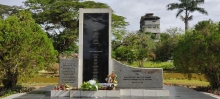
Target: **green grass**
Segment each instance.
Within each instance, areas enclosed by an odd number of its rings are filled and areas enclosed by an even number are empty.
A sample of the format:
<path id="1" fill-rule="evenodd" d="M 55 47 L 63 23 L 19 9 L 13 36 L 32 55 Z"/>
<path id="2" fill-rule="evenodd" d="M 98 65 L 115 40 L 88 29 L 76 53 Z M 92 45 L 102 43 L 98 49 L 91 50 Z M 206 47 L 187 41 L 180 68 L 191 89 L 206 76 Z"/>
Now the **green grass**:
<path id="1" fill-rule="evenodd" d="M 172 69 L 174 67 L 173 62 L 155 62 L 149 61 L 145 61 L 144 63 L 144 67 L 147 68 L 159 68 L 168 69 Z M 126 62 L 127 65 L 135 67 L 138 67 L 138 62 L 136 61 L 131 64 L 127 64 Z"/>
<path id="2" fill-rule="evenodd" d="M 37 76 L 39 77 L 31 78 L 31 79 L 26 82 L 28 83 L 58 83 L 59 78 L 57 77 L 45 77 Z"/>
<path id="3" fill-rule="evenodd" d="M 33 86 L 31 87 L 40 86 L 44 86 L 53 85 L 57 85 L 58 83 L 59 82 L 49 83 L 33 83 L 27 82 L 29 83 L 21 83 L 22 86 Z"/>
<path id="4" fill-rule="evenodd" d="M 209 84 L 209 82 L 205 81 L 191 80 L 181 80 L 174 79 L 170 80 L 164 80 L 164 84 L 167 85 L 177 85 L 190 86 L 208 86 Z"/>
<path id="5" fill-rule="evenodd" d="M 182 73 L 163 73 L 163 76 L 164 80 L 174 80 L 172 79 L 179 80 L 187 80 L 191 79 L 192 80 L 203 81 L 207 81 L 207 80 L 204 75 L 200 75 L 195 73 L 192 73 L 192 77 L 190 78 L 186 75 Z"/>

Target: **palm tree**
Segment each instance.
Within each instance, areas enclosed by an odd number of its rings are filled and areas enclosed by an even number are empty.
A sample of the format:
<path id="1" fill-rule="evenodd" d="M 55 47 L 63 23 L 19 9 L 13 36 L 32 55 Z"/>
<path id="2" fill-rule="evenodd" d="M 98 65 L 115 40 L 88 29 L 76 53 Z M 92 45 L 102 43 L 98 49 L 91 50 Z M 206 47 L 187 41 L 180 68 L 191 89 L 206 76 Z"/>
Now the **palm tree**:
<path id="1" fill-rule="evenodd" d="M 197 11 L 201 13 L 201 14 L 205 14 L 208 15 L 207 11 L 203 8 L 199 7 L 199 5 L 204 4 L 204 0 L 178 0 L 181 2 L 179 3 L 171 3 L 167 5 L 167 10 L 171 10 L 178 9 L 178 11 L 176 15 L 176 17 L 179 17 L 180 15 L 181 20 L 184 21 L 185 25 L 185 32 L 188 28 L 188 21 L 191 21 L 193 18 L 193 16 L 188 14 L 195 12 L 193 11 Z M 183 13 L 184 11 L 185 17 L 180 14 Z"/>

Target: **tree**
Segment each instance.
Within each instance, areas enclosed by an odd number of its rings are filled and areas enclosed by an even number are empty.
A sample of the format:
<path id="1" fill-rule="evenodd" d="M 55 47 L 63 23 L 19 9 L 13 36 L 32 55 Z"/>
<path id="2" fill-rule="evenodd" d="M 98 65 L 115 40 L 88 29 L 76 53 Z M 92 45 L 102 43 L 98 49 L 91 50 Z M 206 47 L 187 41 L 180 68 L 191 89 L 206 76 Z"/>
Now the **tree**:
<path id="1" fill-rule="evenodd" d="M 77 43 L 78 27 L 78 9 L 82 6 L 78 1 L 78 0 L 34 0 L 26 0 L 25 2 L 25 6 L 27 6 L 29 10 L 31 10 L 33 17 L 39 25 L 41 25 L 42 28 L 44 28 L 49 36 L 53 41 L 53 44 L 56 50 L 57 50 L 61 53 L 67 51 L 76 51 L 77 53 L 76 41 Z"/>
<path id="2" fill-rule="evenodd" d="M 78 0 L 29 0 L 25 0 L 25 5 L 32 11 L 34 19 L 35 19 L 37 23 L 41 25 L 47 32 L 54 41 L 55 50 L 56 49 L 60 52 L 70 51 L 74 51 L 77 52 L 76 41 L 77 43 L 78 33 L 78 12 L 79 8 L 110 8 L 107 4 L 99 2 L 89 1 L 78 2 L 80 1 Z M 121 31 L 128 25 L 128 22 L 125 22 L 125 18 L 121 16 L 117 15 L 113 13 L 112 18 L 112 27 L 113 35 L 118 36 L 120 36 Z"/>
<path id="3" fill-rule="evenodd" d="M 118 47 L 115 51 L 115 56 L 117 59 L 118 60 L 122 62 L 128 62 L 129 64 L 133 63 L 134 59 L 134 52 L 127 46 L 122 46 Z"/>
<path id="4" fill-rule="evenodd" d="M 0 19 L 4 19 L 3 18 L 8 16 L 12 14 L 18 13 L 18 10 L 24 9 L 20 6 L 11 6 L 0 4 L 0 10 L 1 8 L 0 13 Z"/>
<path id="5" fill-rule="evenodd" d="M 136 37 L 138 38 L 134 41 L 133 45 L 135 45 L 135 50 L 134 48 L 135 54 L 135 58 L 138 62 L 138 66 L 141 67 L 145 66 L 144 65 L 143 63 L 146 58 L 150 58 L 152 53 L 153 53 L 153 51 L 155 47 L 154 40 L 150 37 L 153 35 L 149 34 L 146 34 L 141 32 L 137 32 Z"/>
<path id="6" fill-rule="evenodd" d="M 163 62 L 169 60 L 172 56 L 173 47 L 171 46 L 173 45 L 172 42 L 172 37 L 171 39 L 170 35 L 163 33 L 160 34 L 161 38 L 161 39 L 165 39 L 163 40 L 161 40 L 161 41 L 156 44 L 156 50 L 155 48 L 154 52 L 156 56 L 156 61 L 160 61 Z"/>
<path id="7" fill-rule="evenodd" d="M 121 61 L 126 61 L 131 64 L 134 60 L 138 61 L 138 65 L 139 67 L 143 67 L 143 61 L 147 58 L 152 54 L 152 50 L 154 49 L 154 43 L 152 38 L 151 40 L 151 35 L 149 34 L 142 33 L 138 31 L 139 32 L 134 32 L 128 33 L 125 35 L 121 41 L 121 42 L 114 52 L 115 54 L 115 58 Z"/>
<path id="8" fill-rule="evenodd" d="M 185 32 L 188 28 L 188 21 L 191 21 L 193 18 L 193 16 L 188 14 L 195 12 L 196 11 L 197 11 L 201 13 L 201 14 L 205 14 L 208 15 L 208 12 L 203 8 L 202 8 L 198 6 L 204 3 L 204 0 L 178 0 L 181 2 L 179 3 L 171 3 L 167 5 L 167 10 L 171 10 L 178 9 L 178 11 L 176 15 L 176 17 L 179 17 L 180 15 L 180 19 L 185 23 Z M 180 14 L 182 13 L 186 14 L 183 16 Z"/>
<path id="9" fill-rule="evenodd" d="M 210 84 L 213 89 L 219 89 L 220 87 L 220 57 L 219 58 L 220 53 L 219 48 L 220 50 L 220 23 L 217 24 L 210 21 L 202 21 L 197 24 L 195 30 L 192 31 L 184 36 L 184 39 L 180 40 L 175 49 L 174 54 L 174 64 L 178 70 L 187 74 L 189 74 L 193 72 L 195 73 L 204 74 L 207 79 L 210 83 Z"/>
<path id="10" fill-rule="evenodd" d="M 38 73 L 38 71 L 48 67 L 49 66 L 54 62 L 56 61 L 57 53 L 54 49 L 51 40 L 47 37 L 46 33 L 42 30 L 40 26 L 32 19 L 31 14 L 27 11 L 18 11 L 20 12 L 16 15 L 12 15 L 5 19 L 0 20 L 0 70 L 2 77 L 1 79 L 3 84 L 5 88 L 10 88 L 14 87 L 17 83 L 19 81 L 24 81 L 28 78 L 30 78 L 34 76 Z"/>
<path id="11" fill-rule="evenodd" d="M 172 59 L 174 50 L 177 44 L 179 39 L 181 36 L 177 36 L 171 37 L 170 35 L 163 33 L 161 33 L 161 38 L 165 37 L 169 37 L 167 38 L 166 39 L 162 41 L 162 40 L 156 44 L 156 48 L 155 48 L 154 52 L 156 56 L 156 61 L 158 61 L 162 62 L 167 61 Z M 165 35 L 167 36 L 164 36 Z"/>
<path id="12" fill-rule="evenodd" d="M 182 28 L 174 27 L 169 27 L 171 28 L 167 28 L 164 32 L 164 33 L 168 34 L 172 37 L 175 37 L 176 36 L 184 33 L 184 30 Z"/>
<path id="13" fill-rule="evenodd" d="M 177 44 L 179 39 L 181 38 L 181 33 L 184 31 L 180 28 L 175 27 L 173 28 L 169 28 L 164 31 L 164 33 L 161 33 L 160 36 L 160 43 L 159 41 L 156 45 L 156 50 L 155 48 L 154 52 L 156 56 L 156 61 L 160 61 L 162 62 L 167 61 L 171 59 L 172 59 L 174 50 Z"/>

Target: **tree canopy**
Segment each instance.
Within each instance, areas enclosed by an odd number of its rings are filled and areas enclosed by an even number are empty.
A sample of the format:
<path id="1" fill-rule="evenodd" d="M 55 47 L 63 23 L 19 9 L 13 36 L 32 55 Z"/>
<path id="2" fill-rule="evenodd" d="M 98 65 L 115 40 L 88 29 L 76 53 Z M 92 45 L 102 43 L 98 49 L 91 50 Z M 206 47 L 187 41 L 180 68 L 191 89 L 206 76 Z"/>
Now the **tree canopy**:
<path id="1" fill-rule="evenodd" d="M 18 10 L 23 9 L 21 6 L 11 6 L 0 4 L 0 19 L 2 19 L 8 16 L 9 15 L 13 14 L 18 13 Z"/>
<path id="2" fill-rule="evenodd" d="M 16 15 L 11 15 L 9 16 L 5 19 L 1 19 L 0 22 L 0 69 L 1 77 L 4 87 L 9 88 L 10 88 L 16 85 L 18 81 L 25 81 L 27 77 L 28 78 L 32 77 L 38 73 L 38 71 L 43 69 L 49 66 L 54 62 L 56 61 L 57 53 L 52 44 L 52 41 L 48 38 L 46 34 L 41 28 L 38 24 L 36 24 L 31 15 L 28 11 L 18 11 L 20 12 Z"/>
<path id="3" fill-rule="evenodd" d="M 25 0 L 25 5 L 32 11 L 33 15 L 33 17 L 39 25 L 40 24 L 47 31 L 50 36 L 54 41 L 54 47 L 60 52 L 70 51 L 74 51 L 77 52 L 78 48 L 76 47 L 76 43 L 78 39 L 78 12 L 79 8 L 110 8 L 107 4 L 99 2 L 89 1 L 82 1 L 84 2 L 77 0 L 33 0 Z M 125 21 L 125 17 L 117 15 L 113 13 L 112 18 L 112 27 L 113 35 L 118 36 L 120 36 L 121 31 L 123 31 L 128 24 L 129 23 Z"/>
<path id="4" fill-rule="evenodd" d="M 145 59 L 150 57 L 153 52 L 152 52 L 155 47 L 154 46 L 154 41 L 151 37 L 151 34 L 147 34 L 137 31 L 139 32 L 133 32 L 125 34 L 122 40 L 118 41 L 116 41 L 115 40 L 114 45 L 115 43 L 114 50 L 115 48 L 114 53 L 116 55 L 112 55 L 115 56 L 113 57 L 123 62 L 126 62 L 131 63 L 136 60 L 137 62 L 138 60 L 138 65 L 139 67 L 143 67 L 143 62 Z"/>
<path id="5" fill-rule="evenodd" d="M 156 43 L 155 47 L 156 45 L 156 47 L 154 51 L 154 52 L 156 56 L 156 61 L 164 62 L 165 61 L 172 60 L 174 50 L 178 42 L 181 37 L 181 33 L 184 31 L 180 28 L 174 27 L 175 28 L 171 28 L 165 29 L 167 30 L 163 32 L 165 33 L 161 33 L 160 36 L 160 42 Z"/>
<path id="6" fill-rule="evenodd" d="M 200 12 L 199 13 L 208 15 L 208 12 L 203 8 L 202 8 L 198 6 L 204 3 L 204 0 L 179 0 L 180 3 L 171 3 L 167 5 L 167 10 L 172 10 L 177 9 L 178 11 L 176 15 L 176 17 L 179 17 L 180 15 L 180 19 L 185 23 L 185 32 L 188 28 L 188 21 L 191 21 L 193 18 L 193 16 L 189 14 L 194 12 L 196 11 Z M 182 16 L 181 14 L 183 13 L 186 14 Z"/>
<path id="7" fill-rule="evenodd" d="M 195 30 L 190 31 L 185 35 L 183 39 L 181 39 L 177 45 L 174 52 L 174 64 L 179 71 L 189 74 L 193 72 L 198 73 L 205 74 L 206 77 L 210 83 L 211 87 L 215 89 L 219 89 L 220 87 L 220 56 L 219 58 L 220 52 L 220 28 L 220 23 L 213 23 L 212 21 L 208 20 L 209 21 L 204 21 L 200 22 L 195 26 Z"/>

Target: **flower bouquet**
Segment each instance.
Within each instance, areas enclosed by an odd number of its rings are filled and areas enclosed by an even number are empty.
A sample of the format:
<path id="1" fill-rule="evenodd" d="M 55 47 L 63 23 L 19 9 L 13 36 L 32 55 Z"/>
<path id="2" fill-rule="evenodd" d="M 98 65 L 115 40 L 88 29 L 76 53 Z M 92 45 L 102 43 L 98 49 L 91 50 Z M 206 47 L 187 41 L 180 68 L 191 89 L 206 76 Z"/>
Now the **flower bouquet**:
<path id="1" fill-rule="evenodd" d="M 76 90 L 78 88 L 74 87 L 73 87 L 65 83 L 64 83 L 62 84 L 61 84 L 57 86 L 55 84 L 55 87 L 51 90 Z"/>
<path id="2" fill-rule="evenodd" d="M 110 75 L 107 76 L 107 78 L 105 79 L 107 83 L 113 83 L 113 86 L 110 88 L 112 90 L 112 89 L 115 89 L 116 86 L 117 86 L 118 80 L 117 80 L 117 75 L 112 71 L 112 73 Z M 108 89 L 109 89 L 109 88 Z"/>
<path id="3" fill-rule="evenodd" d="M 86 82 L 85 82 L 81 85 L 81 89 L 84 90 L 88 90 L 95 91 L 99 89 L 100 88 L 101 88 L 100 84 L 98 83 L 94 80 L 90 80 Z"/>
<path id="4" fill-rule="evenodd" d="M 113 72 L 109 75 L 108 75 L 106 79 L 105 79 L 107 83 L 112 83 L 117 84 L 118 83 L 117 79 L 117 75 L 112 71 Z"/>

